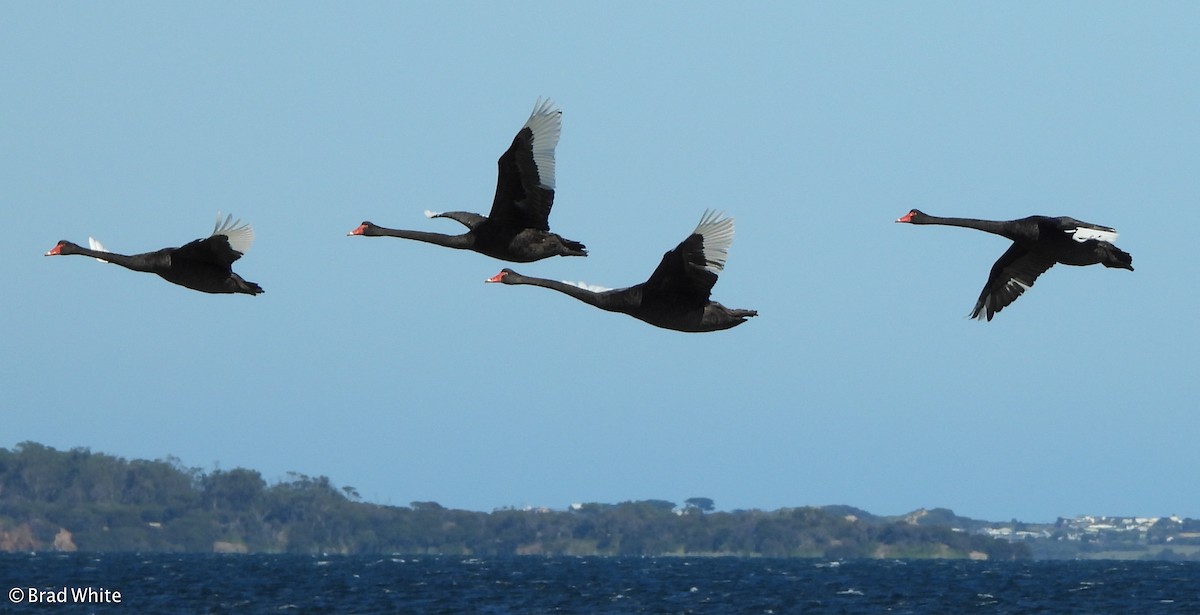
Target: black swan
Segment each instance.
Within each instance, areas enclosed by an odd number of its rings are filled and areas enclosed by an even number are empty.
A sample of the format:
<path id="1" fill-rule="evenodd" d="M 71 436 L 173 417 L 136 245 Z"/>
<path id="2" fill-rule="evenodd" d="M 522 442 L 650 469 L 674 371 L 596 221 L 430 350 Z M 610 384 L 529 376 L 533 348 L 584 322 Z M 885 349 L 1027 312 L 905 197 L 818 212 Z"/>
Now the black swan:
<path id="1" fill-rule="evenodd" d="M 498 160 L 499 171 L 495 196 L 490 213 L 486 217 L 475 213 L 457 211 L 441 213 L 426 211 L 425 216 L 449 218 L 469 228 L 466 234 L 454 235 L 384 228 L 366 221 L 347 235 L 389 236 L 422 241 L 452 248 L 470 250 L 509 262 L 531 262 L 555 256 L 587 256 L 586 247 L 581 243 L 566 239 L 549 231 L 548 219 L 553 204 L 555 185 L 555 164 L 554 151 L 561 133 L 561 111 L 548 99 L 543 101 L 539 98 L 530 117 L 515 137 L 510 147 Z"/>
<path id="2" fill-rule="evenodd" d="M 106 251 L 98 241 L 89 237 L 89 249 L 65 240 L 59 241 L 45 256 L 78 254 L 92 257 L 136 271 L 155 273 L 169 282 L 206 293 L 240 293 L 256 295 L 265 291 L 257 284 L 246 281 L 231 270 L 231 265 L 248 250 L 254 239 L 254 233 L 250 225 L 235 221 L 231 215 L 222 221 L 219 213 L 216 226 L 209 237 L 195 240 L 177 248 L 166 248 L 152 252 L 132 255 L 124 255 Z"/>
<path id="3" fill-rule="evenodd" d="M 485 281 L 494 283 L 535 285 L 555 290 L 602 309 L 627 314 L 657 327 L 687 332 L 706 332 L 731 328 L 758 314 L 755 310 L 731 309 L 709 299 L 711 290 L 724 266 L 734 233 L 733 219 L 706 211 L 696 229 L 673 250 L 666 253 L 648 281 L 631 287 L 613 290 L 572 283 L 524 276 L 507 268 Z"/>
<path id="4" fill-rule="evenodd" d="M 1133 270 L 1131 255 L 1112 245 L 1118 235 L 1114 229 L 1084 222 L 1068 217 L 1031 216 L 1026 218 L 1007 221 L 997 221 L 931 216 L 914 209 L 895 222 L 923 225 L 945 225 L 976 229 L 1005 237 L 1013 241 L 1012 245 L 994 264 L 980 296 L 971 314 L 971 318 L 992 320 L 994 315 L 1013 302 L 1027 289 L 1032 287 L 1037 277 L 1056 263 L 1079 266 L 1102 264 L 1106 267 Z"/>

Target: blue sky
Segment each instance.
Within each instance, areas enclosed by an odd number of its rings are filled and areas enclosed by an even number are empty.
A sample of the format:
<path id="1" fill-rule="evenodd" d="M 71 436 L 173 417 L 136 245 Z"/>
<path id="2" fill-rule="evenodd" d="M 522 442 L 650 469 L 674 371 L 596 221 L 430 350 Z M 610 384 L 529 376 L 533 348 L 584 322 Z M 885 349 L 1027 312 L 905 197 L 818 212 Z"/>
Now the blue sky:
<path id="1" fill-rule="evenodd" d="M 1193 243 L 1187 238 L 1198 227 L 1200 6 L 1193 3 L 600 3 L 26 3 L 0 5 L 0 219 L 2 447 L 28 440 L 137 458 L 176 457 L 202 469 L 250 467 L 274 482 L 293 470 L 355 487 L 367 500 L 400 506 L 419 499 L 467 509 L 710 496 L 720 510 L 848 503 L 884 515 L 939 505 L 973 517 L 1041 521 L 1079 514 L 1200 516 L 1191 480 L 1200 466 Z M 457 234 L 453 221 L 425 219 L 423 209 L 488 211 L 500 156 L 540 95 L 552 97 L 564 109 L 552 230 L 587 244 L 591 256 L 513 266 L 524 274 L 618 287 L 641 282 L 711 207 L 734 216 L 738 231 L 713 298 L 761 316 L 730 331 L 697 335 L 661 330 L 542 289 L 483 284 L 506 263 L 411 241 L 345 236 L 365 218 L 386 226 Z M 932 214 L 997 219 L 1060 214 L 1117 228 L 1137 271 L 1057 266 L 990 324 L 966 318 L 1005 240 L 969 230 L 893 224 L 913 206 Z M 234 269 L 267 290 L 259 297 L 205 295 L 86 258 L 43 258 L 57 240 L 95 238 L 126 254 L 174 246 L 208 234 L 218 209 L 254 224 L 258 240 Z"/>

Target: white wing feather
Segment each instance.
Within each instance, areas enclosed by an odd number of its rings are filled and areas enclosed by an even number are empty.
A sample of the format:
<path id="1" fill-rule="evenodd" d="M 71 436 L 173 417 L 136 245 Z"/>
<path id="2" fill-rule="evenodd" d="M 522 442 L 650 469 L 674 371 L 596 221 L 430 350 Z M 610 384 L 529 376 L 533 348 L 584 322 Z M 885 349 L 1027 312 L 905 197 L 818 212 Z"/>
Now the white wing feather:
<path id="1" fill-rule="evenodd" d="M 721 212 L 706 210 L 699 224 L 692 233 L 702 235 L 704 256 L 706 263 L 705 268 L 714 273 L 720 272 L 724 267 L 734 235 L 734 223 L 733 218 L 724 216 Z"/>
<path id="2" fill-rule="evenodd" d="M 88 240 L 90 249 L 96 251 L 105 252 L 109 252 L 99 241 L 94 238 L 89 236 Z M 96 260 L 103 262 L 108 262 L 103 259 L 97 258 Z"/>
<path id="3" fill-rule="evenodd" d="M 1015 278 L 1010 278 L 1005 285 L 1005 290 L 1010 291 L 1015 293 L 1016 297 L 1023 295 L 1025 291 L 1030 289 L 1032 285 L 1023 282 Z M 988 294 L 984 299 L 981 308 L 974 317 L 982 321 L 986 319 L 986 314 L 990 311 L 994 312 L 993 307 L 997 302 L 993 294 Z"/>
<path id="4" fill-rule="evenodd" d="M 1084 227 L 1081 226 L 1074 229 L 1065 231 L 1072 234 L 1072 238 L 1076 241 L 1081 243 L 1091 239 L 1114 244 L 1118 236 L 1116 231 Z"/>
<path id="5" fill-rule="evenodd" d="M 562 111 L 548 98 L 544 100 L 539 97 L 531 114 L 523 128 L 529 128 L 533 134 L 531 146 L 533 159 L 537 167 L 540 184 L 545 187 L 553 190 L 555 186 L 555 149 L 559 141 L 561 132 L 561 119 Z"/>
<path id="6" fill-rule="evenodd" d="M 216 224 L 212 235 L 226 235 L 232 249 L 242 254 L 246 253 L 253 243 L 255 236 L 253 229 L 248 223 L 244 224 L 239 220 L 234 220 L 232 214 L 228 215 L 223 222 L 219 211 Z"/>
<path id="7" fill-rule="evenodd" d="M 563 283 L 594 292 L 599 293 L 612 290 L 611 288 L 595 285 L 594 285 L 579 281 L 565 281 L 564 279 Z"/>

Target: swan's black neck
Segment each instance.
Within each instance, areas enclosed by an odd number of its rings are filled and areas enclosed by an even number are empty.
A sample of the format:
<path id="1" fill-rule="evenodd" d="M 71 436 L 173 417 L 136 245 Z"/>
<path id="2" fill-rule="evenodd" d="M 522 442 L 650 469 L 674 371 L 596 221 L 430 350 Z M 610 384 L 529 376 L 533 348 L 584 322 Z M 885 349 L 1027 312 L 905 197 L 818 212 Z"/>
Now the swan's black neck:
<path id="1" fill-rule="evenodd" d="M 437 233 L 387 228 L 375 226 L 365 230 L 362 234 L 366 236 L 385 236 L 401 238 L 419 241 L 457 249 L 471 249 L 474 245 L 474 236 L 470 233 L 459 235 L 449 235 Z"/>
<path id="2" fill-rule="evenodd" d="M 513 272 L 508 272 L 502 280 L 504 284 L 523 285 L 533 285 L 551 289 L 567 295 L 593 306 L 609 311 L 625 313 L 630 313 L 630 306 L 625 303 L 612 300 L 612 296 L 607 293 L 600 293 L 568 283 L 555 280 L 526 276 Z"/>
<path id="3" fill-rule="evenodd" d="M 1014 235 L 1016 229 L 1013 221 L 995 221 L 967 218 L 933 216 L 917 212 L 910 216 L 909 222 L 913 224 L 926 225 L 936 225 L 953 226 L 973 229 L 1003 236 L 1012 239 L 1017 239 Z"/>
<path id="4" fill-rule="evenodd" d="M 163 258 L 159 258 L 160 252 L 155 252 L 133 255 L 125 255 L 111 252 L 94 250 L 71 243 L 66 243 L 60 253 L 64 255 L 79 255 L 88 256 L 135 271 L 144 272 L 156 272 L 170 263 L 168 259 L 165 263 Z"/>

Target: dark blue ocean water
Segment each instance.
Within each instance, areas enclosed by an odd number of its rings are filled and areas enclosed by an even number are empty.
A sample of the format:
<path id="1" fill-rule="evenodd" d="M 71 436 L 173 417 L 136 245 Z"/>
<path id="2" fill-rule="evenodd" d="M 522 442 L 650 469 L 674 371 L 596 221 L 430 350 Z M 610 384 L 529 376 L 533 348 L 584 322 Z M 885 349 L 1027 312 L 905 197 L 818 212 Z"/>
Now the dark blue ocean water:
<path id="1" fill-rule="evenodd" d="M 0 584 L 8 594 L 0 603 L 0 612 L 41 613 L 639 613 L 1200 613 L 1200 563 L 1097 561 L 1070 562 L 870 561 L 829 562 L 792 559 L 704 558 L 551 558 L 529 557 L 483 560 L 448 557 L 306 556 L 274 555 L 0 554 Z M 120 591 L 120 604 L 96 602 L 113 598 Z"/>

